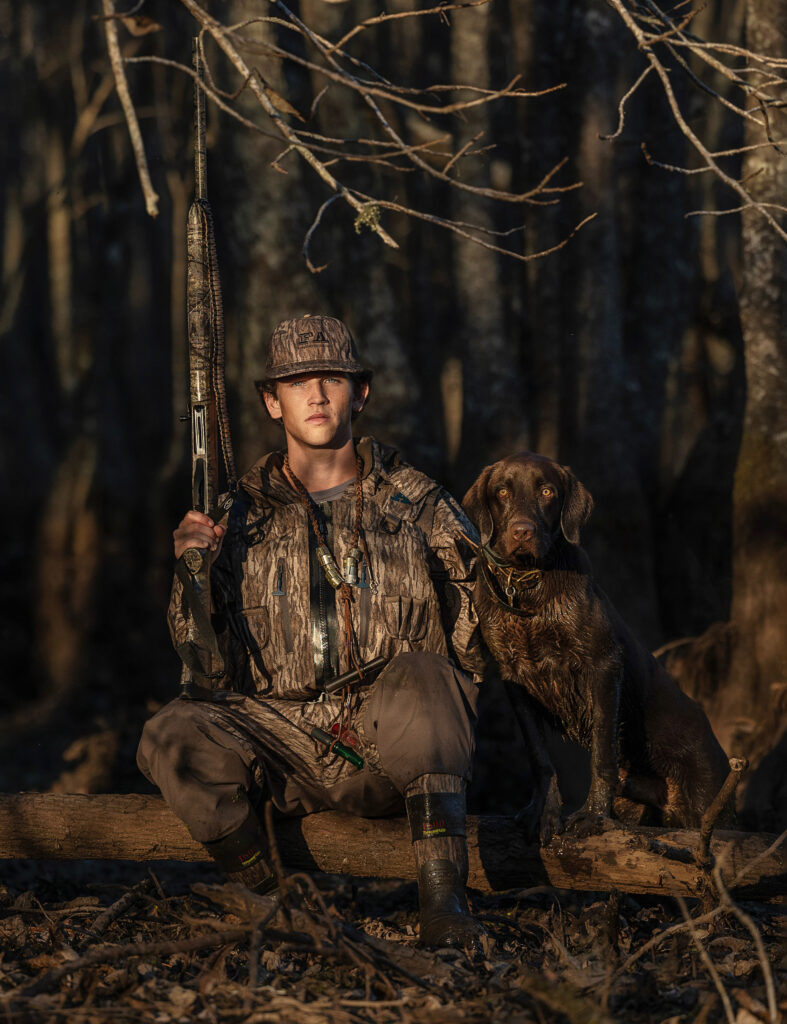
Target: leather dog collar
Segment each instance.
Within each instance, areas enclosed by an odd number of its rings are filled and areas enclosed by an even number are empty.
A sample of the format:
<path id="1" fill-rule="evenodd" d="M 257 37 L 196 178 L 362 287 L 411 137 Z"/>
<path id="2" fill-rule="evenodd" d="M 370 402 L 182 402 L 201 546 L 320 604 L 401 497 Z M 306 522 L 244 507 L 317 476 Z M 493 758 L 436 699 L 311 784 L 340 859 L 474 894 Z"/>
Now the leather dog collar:
<path id="1" fill-rule="evenodd" d="M 477 554 L 480 560 L 481 574 L 490 594 L 497 604 L 518 615 L 529 615 L 527 611 L 516 606 L 520 599 L 522 595 L 538 586 L 543 576 L 543 570 L 536 568 L 524 569 L 499 558 L 488 544 L 481 546 L 463 533 L 464 538 Z"/>
<path id="2" fill-rule="evenodd" d="M 507 610 L 519 615 L 531 614 L 517 605 L 524 594 L 538 586 L 544 573 L 539 569 L 522 569 L 500 561 L 486 546 L 479 551 L 482 556 L 481 565 L 483 579 L 493 599 Z"/>

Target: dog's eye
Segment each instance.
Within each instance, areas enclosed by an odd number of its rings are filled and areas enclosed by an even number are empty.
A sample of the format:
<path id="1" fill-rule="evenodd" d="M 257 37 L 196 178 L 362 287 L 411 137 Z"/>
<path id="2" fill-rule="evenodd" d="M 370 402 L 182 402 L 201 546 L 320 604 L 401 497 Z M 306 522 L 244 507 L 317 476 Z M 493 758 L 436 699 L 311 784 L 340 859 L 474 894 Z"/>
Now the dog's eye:
<path id="1" fill-rule="evenodd" d="M 509 489 L 504 486 L 497 489 L 497 497 L 502 499 L 506 499 L 509 495 Z"/>
<path id="2" fill-rule="evenodd" d="M 547 498 L 554 497 L 555 491 L 553 487 L 547 485 L 541 488 L 541 495 Z"/>

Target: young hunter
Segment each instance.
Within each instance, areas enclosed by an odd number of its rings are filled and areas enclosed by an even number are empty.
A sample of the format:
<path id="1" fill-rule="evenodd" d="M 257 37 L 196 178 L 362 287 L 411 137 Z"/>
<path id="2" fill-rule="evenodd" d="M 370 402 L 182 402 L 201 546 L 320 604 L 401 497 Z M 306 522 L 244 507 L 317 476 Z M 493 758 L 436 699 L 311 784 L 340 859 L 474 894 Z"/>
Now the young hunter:
<path id="1" fill-rule="evenodd" d="M 473 754 L 479 644 L 462 533 L 475 534 L 460 508 L 444 489 L 403 461 L 395 450 L 369 438 L 353 440 L 351 422 L 367 401 L 371 379 L 343 322 L 325 316 L 307 316 L 282 322 L 271 336 L 266 379 L 257 384 L 270 416 L 283 424 L 287 450 L 265 456 L 241 479 L 236 500 L 222 524 L 191 510 L 173 533 L 176 558 L 189 548 L 210 549 L 214 617 L 227 672 L 220 688 L 203 700 L 175 699 L 146 723 L 137 755 L 141 771 L 160 788 L 168 804 L 229 876 L 260 892 L 275 888 L 259 813 L 268 798 L 282 816 L 332 809 L 366 817 L 408 813 L 418 882 L 421 943 L 432 946 L 474 946 L 484 929 L 468 914 L 464 792 Z M 168 615 L 175 647 L 184 642 L 189 611 L 177 576 Z M 384 658 L 384 667 L 335 693 L 325 692 L 334 678 Z"/>

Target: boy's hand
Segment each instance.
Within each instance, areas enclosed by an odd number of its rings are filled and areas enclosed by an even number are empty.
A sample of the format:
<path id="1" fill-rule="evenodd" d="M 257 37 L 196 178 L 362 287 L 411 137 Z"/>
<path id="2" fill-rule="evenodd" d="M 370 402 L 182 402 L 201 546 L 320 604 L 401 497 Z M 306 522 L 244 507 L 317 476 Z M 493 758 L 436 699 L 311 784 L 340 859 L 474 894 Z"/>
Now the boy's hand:
<path id="1" fill-rule="evenodd" d="M 211 553 L 208 560 L 211 564 L 218 557 L 226 530 L 224 526 L 214 524 L 213 520 L 201 513 L 191 510 L 185 516 L 173 533 L 175 559 L 180 558 L 184 551 L 191 548 L 208 549 Z"/>

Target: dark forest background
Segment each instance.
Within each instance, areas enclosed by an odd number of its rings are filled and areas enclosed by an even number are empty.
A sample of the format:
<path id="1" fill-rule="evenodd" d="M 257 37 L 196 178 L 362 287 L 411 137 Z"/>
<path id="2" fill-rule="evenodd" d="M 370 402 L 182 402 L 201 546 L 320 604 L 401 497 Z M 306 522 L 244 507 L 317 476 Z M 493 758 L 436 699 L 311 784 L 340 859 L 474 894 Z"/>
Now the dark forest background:
<path id="1" fill-rule="evenodd" d="M 645 159 L 689 168 L 694 158 L 653 75 L 628 104 L 624 130 L 613 142 L 620 98 L 642 72 L 645 60 L 616 11 L 600 0 L 498 0 L 485 7 L 382 24 L 357 36 L 353 52 L 388 78 L 416 87 L 453 80 L 497 89 L 519 73 L 527 90 L 566 87 L 537 98 L 498 101 L 428 126 L 391 111 L 416 142 L 448 130 L 456 149 L 482 131 L 485 151 L 460 163 L 463 182 L 522 191 L 566 157 L 555 184 L 583 183 L 551 205 L 502 207 L 423 174 L 339 164 L 360 189 L 442 216 L 514 233 L 511 246 L 530 254 L 554 246 L 590 213 L 598 214 L 558 251 L 527 263 L 493 253 L 434 225 L 384 211 L 380 216 L 400 248 L 388 248 L 339 201 L 326 210 L 308 251 L 322 273 L 310 273 L 301 247 L 329 188 L 293 153 L 272 167 L 284 144 L 252 132 L 208 104 L 208 177 L 224 290 L 230 411 L 240 469 L 282 440 L 261 409 L 252 381 L 262 375 L 265 344 L 278 319 L 306 312 L 327 312 L 346 320 L 375 376 L 372 401 L 358 428 L 389 442 L 460 497 L 482 467 L 508 453 L 528 448 L 569 463 L 594 496 L 596 509 L 583 539 L 602 584 L 645 644 L 661 651 L 685 688 L 704 702 L 727 753 L 750 756 L 754 768 L 740 802 L 747 825 L 774 830 L 785 825 L 787 436 L 785 297 L 786 245 L 758 213 L 686 216 L 738 207 L 740 200 L 711 174 L 675 174 Z M 100 4 L 0 4 L 0 89 L 4 126 L 0 163 L 0 354 L 0 521 L 2 788 L 92 791 L 143 789 L 133 755 L 144 717 L 176 693 L 179 671 L 164 617 L 172 571 L 171 532 L 189 503 L 185 309 L 185 220 L 193 189 L 191 142 L 192 81 L 163 64 L 126 65 L 160 211 L 148 218 L 107 55 Z M 762 48 L 787 59 L 787 16 L 777 0 L 709 0 L 691 25 L 703 37 Z M 491 685 L 485 704 L 477 806 L 509 810 L 519 785 L 502 691 Z M 678 74 L 674 86 L 690 124 L 716 151 L 740 148 L 753 138 L 722 101 L 733 93 L 727 82 L 713 82 L 721 101 Z M 184 6 L 150 0 L 143 10 L 159 27 L 141 35 L 117 26 L 125 56 L 156 54 L 188 65 L 196 23 Z M 767 147 L 727 159 L 728 174 L 750 175 L 762 201 L 785 202 L 787 157 Z M 267 81 L 306 117 L 322 82 L 302 68 L 251 54 Z M 338 86 L 324 96 L 312 121 L 326 135 L 370 133 L 368 111 Z M 292 9 L 324 36 L 335 39 L 376 9 L 371 2 L 337 4 L 305 0 Z M 226 24 L 271 10 L 267 3 L 206 4 Z M 265 23 L 249 31 L 305 53 L 305 43 L 280 26 Z M 235 91 L 242 83 L 207 43 L 222 87 Z M 235 102 L 244 116 L 264 122 L 248 91 Z"/>

